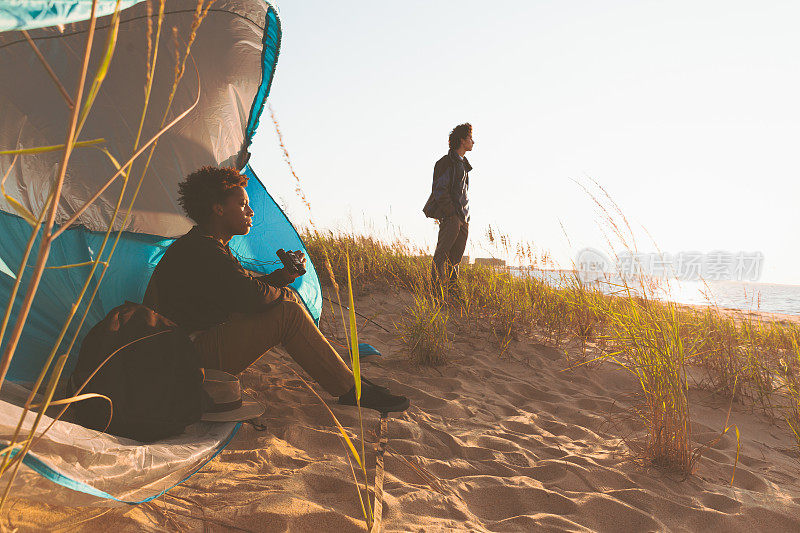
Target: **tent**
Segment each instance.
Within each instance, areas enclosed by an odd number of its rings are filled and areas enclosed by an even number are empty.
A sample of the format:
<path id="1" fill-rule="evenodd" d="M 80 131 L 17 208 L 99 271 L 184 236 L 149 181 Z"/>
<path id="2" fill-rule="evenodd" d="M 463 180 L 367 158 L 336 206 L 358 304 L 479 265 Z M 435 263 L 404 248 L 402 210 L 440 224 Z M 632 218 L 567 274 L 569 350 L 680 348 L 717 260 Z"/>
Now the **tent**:
<path id="1" fill-rule="evenodd" d="M 123 184 L 117 179 L 53 244 L 47 266 L 72 265 L 96 260 L 107 227 L 122 234 L 101 284 L 99 268 L 90 282 L 89 291 L 98 290 L 62 374 L 70 375 L 82 336 L 111 309 L 127 300 L 139 302 L 155 265 L 171 242 L 192 226 L 177 204 L 177 183 L 193 170 L 205 165 L 235 166 L 245 158 L 270 89 L 280 48 L 281 28 L 277 9 L 261 0 L 225 0 L 212 4 L 196 35 L 167 120 L 171 120 L 199 99 L 195 108 L 160 138 L 126 225 L 121 215 L 111 220 Z M 147 446 L 59 421 L 27 455 L 20 475 L 27 493 L 52 490 L 53 481 L 78 492 L 61 491 L 73 503 L 81 492 L 84 499 L 132 502 L 154 497 L 205 464 L 229 442 L 239 425 L 197 423 L 179 437 Z M 22 30 L 28 34 L 69 93 L 77 86 L 92 4 L 91 0 L 45 0 L 34 2 L 0 1 L 0 151 L 63 144 L 70 110 Z M 158 18 L 159 1 L 121 0 L 119 32 L 112 63 L 79 139 L 105 139 L 101 146 L 121 162 L 132 154 L 142 109 L 149 48 L 147 34 Z M 19 402 L 40 370 L 83 283 L 90 274 L 89 266 L 45 271 L 3 389 L 0 405 L 0 439 L 9 439 L 19 418 Z M 0 195 L 0 302 L 5 306 L 32 229 L 13 205 L 17 202 L 32 213 L 41 212 L 61 157 L 60 151 L 21 155 L 3 185 L 12 202 Z M 233 239 L 230 247 L 248 269 L 267 273 L 281 266 L 274 253 L 277 248 L 305 250 L 297 232 L 248 164 L 241 170 L 250 177 L 247 191 L 256 214 L 250 234 Z M 169 0 L 165 5 L 157 66 L 142 138 L 147 139 L 158 131 L 172 86 L 176 64 L 175 49 L 185 49 L 195 14 L 195 0 Z M 93 145 L 74 150 L 65 180 L 55 225 L 68 221 L 116 170 L 108 155 Z M 116 0 L 98 0 L 96 35 L 88 73 L 98 69 Z M 309 262 L 307 274 L 292 284 L 316 320 L 321 312 L 321 293 L 315 268 Z M 10 168 L 12 156 L 0 154 L 0 177 Z M 121 205 L 126 206 L 135 188 L 128 185 Z M 71 339 L 79 320 L 73 320 L 65 339 Z M 134 164 L 131 181 L 143 164 Z M 21 299 L 19 295 L 12 316 L 12 325 Z M 67 341 L 62 341 L 59 354 L 68 348 Z"/>

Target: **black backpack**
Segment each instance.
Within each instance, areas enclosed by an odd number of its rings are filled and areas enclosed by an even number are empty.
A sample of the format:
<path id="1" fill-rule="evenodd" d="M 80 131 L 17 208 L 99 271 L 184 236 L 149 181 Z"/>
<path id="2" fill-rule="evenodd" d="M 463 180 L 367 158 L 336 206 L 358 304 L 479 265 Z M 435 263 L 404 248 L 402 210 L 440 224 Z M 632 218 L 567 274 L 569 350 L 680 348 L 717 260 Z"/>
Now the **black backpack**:
<path id="1" fill-rule="evenodd" d="M 186 426 L 199 420 L 201 415 L 203 374 L 200 368 L 200 357 L 188 336 L 174 323 L 143 305 L 128 302 L 112 310 L 104 319 L 92 328 L 82 343 L 76 367 L 68 382 L 68 393 L 71 397 L 96 369 L 97 371 L 80 393 L 100 393 L 113 401 L 113 416 L 106 432 L 144 442 L 150 442 L 182 433 Z M 101 430 L 105 428 L 111 414 L 108 402 L 99 398 L 92 398 L 72 404 L 75 417 L 80 424 L 88 428 Z"/>
<path id="2" fill-rule="evenodd" d="M 424 207 L 423 208 L 423 212 L 428 218 L 441 219 L 446 215 L 436 201 L 434 194 L 432 190 Z M 444 173 L 447 169 L 453 165 L 453 162 L 448 153 L 437 161 L 434 166 L 432 188 L 435 187 L 436 179 Z"/>

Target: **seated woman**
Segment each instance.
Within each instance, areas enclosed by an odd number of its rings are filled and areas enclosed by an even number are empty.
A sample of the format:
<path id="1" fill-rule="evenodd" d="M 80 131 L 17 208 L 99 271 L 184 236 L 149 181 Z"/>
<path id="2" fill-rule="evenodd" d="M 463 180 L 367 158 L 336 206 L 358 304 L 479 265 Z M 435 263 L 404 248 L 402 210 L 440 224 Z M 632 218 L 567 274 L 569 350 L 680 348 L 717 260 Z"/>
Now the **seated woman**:
<path id="1" fill-rule="evenodd" d="M 204 167 L 189 175 L 179 186 L 179 202 L 186 214 L 198 224 L 168 247 L 150 279 L 143 303 L 189 331 L 202 358 L 202 366 L 237 374 L 243 371 L 276 345 L 282 344 L 293 359 L 324 389 L 345 405 L 356 405 L 354 379 L 352 371 L 321 333 L 298 296 L 288 285 L 299 276 L 285 267 L 264 276 L 251 276 L 232 254 L 228 245 L 233 236 L 248 234 L 253 214 L 245 188 L 248 178 L 232 168 Z M 409 400 L 362 378 L 361 405 L 382 412 L 403 411 L 409 407 Z"/>

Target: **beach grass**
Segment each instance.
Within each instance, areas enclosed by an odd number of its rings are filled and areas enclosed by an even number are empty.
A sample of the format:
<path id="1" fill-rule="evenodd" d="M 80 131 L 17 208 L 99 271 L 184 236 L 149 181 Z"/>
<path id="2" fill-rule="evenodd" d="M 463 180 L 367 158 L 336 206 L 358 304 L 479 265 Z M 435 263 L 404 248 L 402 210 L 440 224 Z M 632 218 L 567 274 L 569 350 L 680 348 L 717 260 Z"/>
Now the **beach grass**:
<path id="1" fill-rule="evenodd" d="M 418 292 L 413 295 L 413 303 L 406 307 L 404 315 L 398 327 L 403 341 L 408 348 L 409 359 L 418 365 L 437 366 L 447 363 L 450 341 L 448 332 L 449 312 L 448 306 L 438 298 L 433 298 L 428 294 Z"/>
<path id="2" fill-rule="evenodd" d="M 372 287 L 403 289 L 413 297 L 396 328 L 412 362 L 428 365 L 447 365 L 449 349 L 455 330 L 485 331 L 497 344 L 498 358 L 511 351 L 514 340 L 526 336 L 566 351 L 565 371 L 578 366 L 612 362 L 629 371 L 639 381 L 638 401 L 633 414 L 640 420 L 642 429 L 631 449 L 643 461 L 685 474 L 691 474 L 708 443 L 692 440 L 690 387 L 710 390 L 726 400 L 755 408 L 796 435 L 800 450 L 800 382 L 798 378 L 800 325 L 774 321 L 762 316 L 728 312 L 715 306 L 701 307 L 686 306 L 658 299 L 652 286 L 642 283 L 623 284 L 613 295 L 603 293 L 566 271 L 552 284 L 532 276 L 514 275 L 507 269 L 486 267 L 481 265 L 461 265 L 459 282 L 462 296 L 456 299 L 437 294 L 430 280 L 431 258 L 404 240 L 383 242 L 371 236 L 329 232 L 306 232 L 304 239 L 313 262 L 326 260 L 337 277 L 346 275 L 345 249 L 349 251 L 355 284 L 365 293 Z M 327 258 L 319 256 L 323 247 L 329 254 Z M 720 437 L 731 427 L 720 428 Z"/>

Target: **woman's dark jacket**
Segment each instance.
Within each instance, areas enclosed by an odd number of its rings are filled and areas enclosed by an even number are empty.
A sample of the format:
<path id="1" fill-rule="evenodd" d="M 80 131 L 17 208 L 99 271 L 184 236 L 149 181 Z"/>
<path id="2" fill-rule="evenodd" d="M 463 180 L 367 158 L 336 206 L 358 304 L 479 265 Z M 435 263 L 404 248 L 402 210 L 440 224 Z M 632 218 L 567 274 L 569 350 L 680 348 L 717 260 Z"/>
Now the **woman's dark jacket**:
<path id="1" fill-rule="evenodd" d="M 248 273 L 232 254 L 228 246 L 213 238 L 202 234 L 196 227 L 170 245 L 154 271 L 147 288 L 143 303 L 191 332 L 225 322 L 233 312 L 251 313 L 263 310 L 278 301 L 286 299 L 288 279 L 282 269 L 265 276 L 254 276 Z"/>

